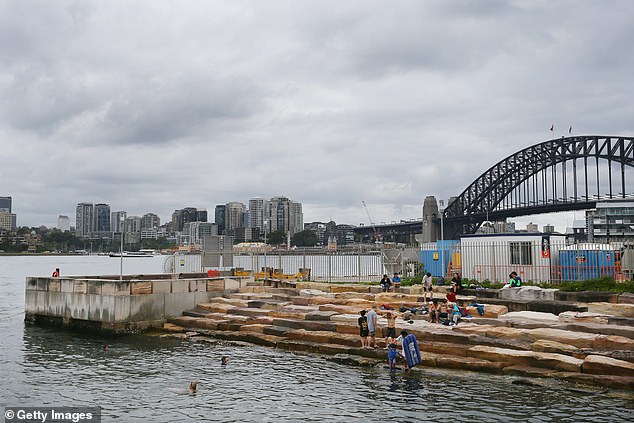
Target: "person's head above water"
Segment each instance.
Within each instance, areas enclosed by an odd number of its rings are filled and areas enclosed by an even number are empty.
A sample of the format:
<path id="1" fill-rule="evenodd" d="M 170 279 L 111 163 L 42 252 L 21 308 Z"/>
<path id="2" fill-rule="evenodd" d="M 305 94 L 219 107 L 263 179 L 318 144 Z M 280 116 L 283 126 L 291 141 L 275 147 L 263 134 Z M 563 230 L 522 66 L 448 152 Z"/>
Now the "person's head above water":
<path id="1" fill-rule="evenodd" d="M 195 393 L 197 390 L 197 382 L 193 381 L 189 383 L 189 390 L 191 393 Z"/>
<path id="2" fill-rule="evenodd" d="M 228 361 L 228 358 L 225 356 L 224 355 L 221 359 L 221 363 L 222 365 L 226 365 Z"/>

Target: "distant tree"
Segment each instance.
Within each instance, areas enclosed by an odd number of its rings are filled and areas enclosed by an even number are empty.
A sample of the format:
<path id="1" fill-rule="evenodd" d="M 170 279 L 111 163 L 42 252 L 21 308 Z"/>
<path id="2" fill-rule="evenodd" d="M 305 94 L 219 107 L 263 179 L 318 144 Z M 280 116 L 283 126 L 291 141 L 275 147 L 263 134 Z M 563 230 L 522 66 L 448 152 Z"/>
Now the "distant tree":
<path id="1" fill-rule="evenodd" d="M 309 229 L 296 233 L 291 239 L 291 244 L 295 246 L 304 247 L 311 247 L 316 245 L 318 240 L 317 236 L 314 231 Z"/>
<path id="2" fill-rule="evenodd" d="M 277 230 L 279 231 L 274 231 L 268 234 L 267 239 L 267 243 L 273 245 L 279 245 L 284 243 L 286 239 L 286 235 L 285 232 L 281 231 Z"/>

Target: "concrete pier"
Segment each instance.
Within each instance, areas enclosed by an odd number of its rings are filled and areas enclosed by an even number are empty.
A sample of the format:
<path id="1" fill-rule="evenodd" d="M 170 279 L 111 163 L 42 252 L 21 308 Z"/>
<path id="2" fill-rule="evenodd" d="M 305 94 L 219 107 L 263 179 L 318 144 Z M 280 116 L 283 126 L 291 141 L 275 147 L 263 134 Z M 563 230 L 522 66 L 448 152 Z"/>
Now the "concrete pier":
<path id="1" fill-rule="evenodd" d="M 121 281 L 118 276 L 72 276 L 59 278 L 49 277 L 30 277 L 26 279 L 25 306 L 25 322 L 51 324 L 67 327 L 96 330 L 114 334 L 127 334 L 139 332 L 152 327 L 160 327 L 168 318 L 181 315 L 186 310 L 193 308 L 201 302 L 207 302 L 210 298 L 236 292 L 246 285 L 248 278 L 227 276 L 209 277 L 203 273 L 186 274 L 125 275 Z"/>

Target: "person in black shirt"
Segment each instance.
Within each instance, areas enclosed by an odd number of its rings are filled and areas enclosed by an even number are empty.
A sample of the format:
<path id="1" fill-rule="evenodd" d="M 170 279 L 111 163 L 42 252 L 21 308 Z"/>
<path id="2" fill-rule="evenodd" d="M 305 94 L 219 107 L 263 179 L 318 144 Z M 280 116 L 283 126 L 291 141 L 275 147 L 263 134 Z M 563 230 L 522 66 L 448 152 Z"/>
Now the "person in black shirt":
<path id="1" fill-rule="evenodd" d="M 368 323 L 365 310 L 361 310 L 360 313 L 361 317 L 358 318 L 358 324 L 360 328 L 361 346 L 363 348 L 369 346 L 367 336 L 368 338 L 369 332 Z"/>

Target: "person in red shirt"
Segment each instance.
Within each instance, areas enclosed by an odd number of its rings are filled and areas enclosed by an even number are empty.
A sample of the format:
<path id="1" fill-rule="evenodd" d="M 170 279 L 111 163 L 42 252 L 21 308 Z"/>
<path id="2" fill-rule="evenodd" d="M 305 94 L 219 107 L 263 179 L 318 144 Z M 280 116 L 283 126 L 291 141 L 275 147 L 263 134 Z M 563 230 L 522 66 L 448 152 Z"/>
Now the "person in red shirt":
<path id="1" fill-rule="evenodd" d="M 456 301 L 456 293 L 451 290 L 450 289 L 446 295 L 447 300 L 450 302 L 455 303 Z"/>

